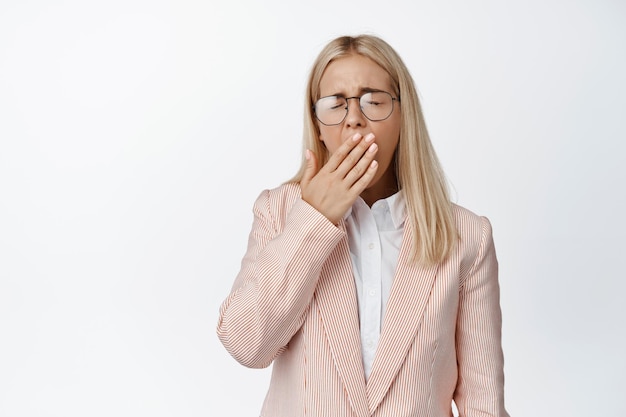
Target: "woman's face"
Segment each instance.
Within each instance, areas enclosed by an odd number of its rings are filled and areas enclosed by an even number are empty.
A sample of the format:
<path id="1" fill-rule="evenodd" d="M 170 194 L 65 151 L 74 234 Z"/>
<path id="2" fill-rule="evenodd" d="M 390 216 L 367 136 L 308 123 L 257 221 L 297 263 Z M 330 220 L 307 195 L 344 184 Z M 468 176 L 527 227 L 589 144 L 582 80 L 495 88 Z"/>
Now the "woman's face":
<path id="1" fill-rule="evenodd" d="M 371 121 L 361 112 L 358 99 L 351 99 L 348 103 L 348 114 L 340 125 L 328 126 L 318 122 L 320 133 L 320 139 L 331 154 L 335 152 L 343 142 L 358 132 L 363 136 L 371 132 L 375 135 L 375 141 L 379 149 L 375 159 L 380 164 L 376 174 L 369 187 L 374 185 L 383 177 L 390 178 L 388 170 L 393 169 L 392 163 L 395 151 L 399 138 L 401 123 L 401 116 L 399 102 L 394 102 L 393 111 L 387 119 L 379 121 Z M 370 91 L 383 91 L 388 92 L 394 97 L 391 79 L 387 72 L 369 58 L 354 54 L 331 62 L 326 68 L 320 81 L 320 97 L 332 96 L 353 97 L 358 97 Z"/>

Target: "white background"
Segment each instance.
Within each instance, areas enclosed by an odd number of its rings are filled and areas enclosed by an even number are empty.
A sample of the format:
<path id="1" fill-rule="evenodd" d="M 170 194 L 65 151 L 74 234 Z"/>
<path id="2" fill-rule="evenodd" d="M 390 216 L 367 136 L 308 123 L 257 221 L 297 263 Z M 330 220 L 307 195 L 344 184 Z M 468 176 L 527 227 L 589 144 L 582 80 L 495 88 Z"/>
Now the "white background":
<path id="1" fill-rule="evenodd" d="M 215 336 L 218 309 L 238 271 L 252 219 L 251 204 L 262 189 L 276 186 L 293 175 L 299 164 L 305 77 L 320 47 L 337 35 L 365 32 L 381 35 L 402 55 L 418 85 L 433 142 L 448 175 L 456 202 L 491 219 L 500 263 L 507 406 L 512 416 L 625 416 L 626 335 L 625 282 L 626 3 L 616 0 L 556 1 L 349 1 L 279 2 L 172 0 L 55 1 L 5 0 L 0 3 L 0 416 L 258 416 L 270 371 L 245 369 L 228 355 Z"/>

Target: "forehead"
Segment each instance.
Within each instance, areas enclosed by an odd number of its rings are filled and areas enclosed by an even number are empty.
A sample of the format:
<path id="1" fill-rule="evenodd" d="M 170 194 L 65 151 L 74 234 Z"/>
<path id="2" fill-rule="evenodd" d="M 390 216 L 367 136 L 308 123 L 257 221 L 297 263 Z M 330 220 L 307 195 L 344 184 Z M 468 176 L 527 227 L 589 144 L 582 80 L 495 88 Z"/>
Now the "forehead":
<path id="1" fill-rule="evenodd" d="M 339 94 L 343 94 L 354 95 L 365 89 L 378 89 L 388 91 L 391 89 L 391 78 L 388 73 L 371 59 L 361 55 L 354 54 L 334 60 L 327 66 L 321 78 L 319 87 L 321 96 Z"/>

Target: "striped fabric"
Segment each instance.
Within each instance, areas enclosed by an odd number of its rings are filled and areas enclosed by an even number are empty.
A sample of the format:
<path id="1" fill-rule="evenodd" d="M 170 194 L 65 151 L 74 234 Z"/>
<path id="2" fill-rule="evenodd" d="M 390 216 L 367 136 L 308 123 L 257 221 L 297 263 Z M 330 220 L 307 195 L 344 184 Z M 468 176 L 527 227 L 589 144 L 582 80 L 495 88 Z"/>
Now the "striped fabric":
<path id="1" fill-rule="evenodd" d="M 261 417 L 451 417 L 451 400 L 456 402 L 461 417 L 506 417 L 503 392 L 504 382 L 497 263 L 490 225 L 487 219 L 455 205 L 460 242 L 455 253 L 445 263 L 427 268 L 409 264 L 411 223 L 407 223 L 393 284 L 370 377 L 365 381 L 360 349 L 358 308 L 351 262 L 344 224 L 337 227 L 301 199 L 298 185 L 290 184 L 262 192 L 254 206 L 254 221 L 245 256 L 231 293 L 221 306 L 217 334 L 228 352 L 243 365 L 255 368 L 273 366 L 271 381 L 261 413 Z"/>

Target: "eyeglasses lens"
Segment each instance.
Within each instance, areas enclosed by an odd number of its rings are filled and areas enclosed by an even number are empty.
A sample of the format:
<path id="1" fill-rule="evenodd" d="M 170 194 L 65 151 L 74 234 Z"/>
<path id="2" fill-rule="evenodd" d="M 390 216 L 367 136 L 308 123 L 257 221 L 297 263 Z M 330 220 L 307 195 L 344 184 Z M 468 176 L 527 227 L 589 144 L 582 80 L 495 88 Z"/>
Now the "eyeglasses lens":
<path id="1" fill-rule="evenodd" d="M 345 118 L 348 112 L 348 102 L 351 98 L 346 99 L 345 97 L 337 96 L 326 96 L 317 101 L 314 107 L 315 114 L 319 121 L 326 125 L 336 125 L 341 123 Z M 393 110 L 393 98 L 388 92 L 371 92 L 363 95 L 359 98 L 360 106 L 363 115 L 372 121 L 380 121 L 389 117 Z"/>

